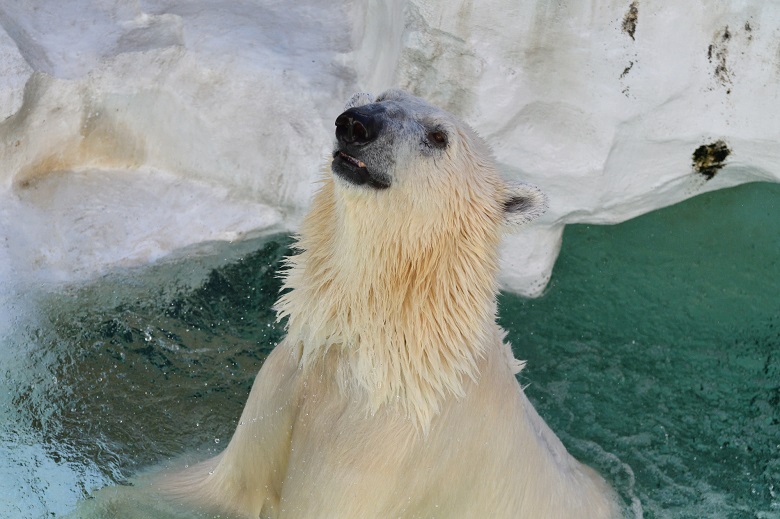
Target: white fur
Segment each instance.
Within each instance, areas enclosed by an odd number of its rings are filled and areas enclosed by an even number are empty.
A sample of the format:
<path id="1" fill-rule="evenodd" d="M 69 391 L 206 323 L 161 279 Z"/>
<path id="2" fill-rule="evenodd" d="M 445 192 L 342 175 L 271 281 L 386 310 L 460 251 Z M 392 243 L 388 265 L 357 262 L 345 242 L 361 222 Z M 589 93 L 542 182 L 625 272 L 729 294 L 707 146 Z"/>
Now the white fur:
<path id="1" fill-rule="evenodd" d="M 258 375 L 232 441 L 221 455 L 168 479 L 168 491 L 202 504 L 249 518 L 605 518 L 618 516 L 613 493 L 599 476 L 573 459 L 531 406 L 514 376 L 522 366 L 514 357 L 501 329 L 495 324 L 497 249 L 502 228 L 540 215 L 545 200 L 537 188 L 506 185 L 496 172 L 487 146 L 470 130 L 450 115 L 404 93 L 392 91 L 380 97 L 394 117 L 406 117 L 393 141 L 393 167 L 386 172 L 394 181 L 389 189 L 377 191 L 327 176 L 302 227 L 298 254 L 289 259 L 284 293 L 276 308 L 288 320 L 288 336 L 270 355 Z M 420 135 L 413 121 L 446 129 L 450 140 L 447 149 L 436 153 L 419 150 Z M 353 98 L 349 107 L 368 102 L 367 96 Z M 515 196 L 525 196 L 522 204 L 507 204 Z"/>

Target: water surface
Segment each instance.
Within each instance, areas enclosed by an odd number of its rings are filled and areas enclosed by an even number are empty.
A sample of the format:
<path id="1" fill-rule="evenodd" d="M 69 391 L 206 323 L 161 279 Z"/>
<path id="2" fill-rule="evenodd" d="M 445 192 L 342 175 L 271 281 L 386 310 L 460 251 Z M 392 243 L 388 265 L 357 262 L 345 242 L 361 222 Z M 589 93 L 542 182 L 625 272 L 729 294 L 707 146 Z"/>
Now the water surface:
<path id="1" fill-rule="evenodd" d="M 576 457 L 600 470 L 616 487 L 634 515 L 649 518 L 780 518 L 780 185 L 756 184 L 710 193 L 616 226 L 569 225 L 550 287 L 543 297 L 532 301 L 505 294 L 500 297 L 500 318 L 518 357 L 529 361 L 519 378 L 535 406 Z M 132 484 L 136 473 L 184 455 L 202 459 L 221 450 L 230 438 L 254 378 L 266 355 L 284 334 L 270 309 L 280 286 L 275 273 L 292 240 L 280 236 L 195 251 L 145 269 L 117 272 L 88 285 L 33 288 L 17 297 L 26 309 L 0 344 L 0 518 L 62 517 L 101 486 Z"/>

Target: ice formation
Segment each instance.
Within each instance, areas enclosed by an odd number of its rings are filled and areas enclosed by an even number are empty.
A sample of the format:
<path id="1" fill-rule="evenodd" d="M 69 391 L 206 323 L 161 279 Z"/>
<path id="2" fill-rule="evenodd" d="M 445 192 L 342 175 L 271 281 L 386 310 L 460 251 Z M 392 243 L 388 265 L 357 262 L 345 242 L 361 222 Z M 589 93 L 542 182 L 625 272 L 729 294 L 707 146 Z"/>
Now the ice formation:
<path id="1" fill-rule="evenodd" d="M 780 181 L 780 51 L 780 9 L 769 1 L 703 2 L 604 0 L 551 2 L 375 0 L 368 2 L 310 0 L 295 2 L 133 0 L 41 0 L 0 3 L 0 286 L 10 287 L 14 280 L 86 279 L 114 266 L 145 263 L 192 244 L 295 228 L 307 205 L 331 145 L 334 118 L 351 92 L 401 86 L 458 114 L 490 142 L 507 176 L 538 184 L 550 197 L 550 210 L 543 219 L 505 242 L 503 280 L 508 288 L 526 295 L 539 295 L 548 280 L 567 222 L 615 223 L 704 192 L 756 180 Z"/>

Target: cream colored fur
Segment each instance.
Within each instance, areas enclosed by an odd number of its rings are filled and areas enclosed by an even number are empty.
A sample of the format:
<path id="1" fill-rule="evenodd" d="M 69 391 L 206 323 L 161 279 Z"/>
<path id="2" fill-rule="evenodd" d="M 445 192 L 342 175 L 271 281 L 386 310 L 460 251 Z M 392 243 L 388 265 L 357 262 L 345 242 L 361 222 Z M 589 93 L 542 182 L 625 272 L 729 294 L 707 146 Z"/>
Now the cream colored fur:
<path id="1" fill-rule="evenodd" d="M 504 207 L 519 188 L 507 185 L 496 172 L 488 149 L 469 129 L 444 112 L 434 113 L 451 130 L 449 147 L 438 159 L 398 157 L 405 169 L 394 172 L 393 186 L 381 191 L 350 185 L 327 174 L 299 234 L 297 254 L 290 258 L 284 274 L 286 291 L 276 306 L 281 318 L 288 318 L 288 335 L 269 357 L 257 377 L 233 438 L 223 454 L 168 479 L 168 491 L 201 504 L 248 518 L 605 518 L 618 516 L 613 493 L 599 476 L 573 459 L 529 403 L 515 377 L 520 368 L 495 321 L 497 248 L 508 219 Z M 539 192 L 525 187 L 531 205 L 522 210 L 539 212 Z"/>

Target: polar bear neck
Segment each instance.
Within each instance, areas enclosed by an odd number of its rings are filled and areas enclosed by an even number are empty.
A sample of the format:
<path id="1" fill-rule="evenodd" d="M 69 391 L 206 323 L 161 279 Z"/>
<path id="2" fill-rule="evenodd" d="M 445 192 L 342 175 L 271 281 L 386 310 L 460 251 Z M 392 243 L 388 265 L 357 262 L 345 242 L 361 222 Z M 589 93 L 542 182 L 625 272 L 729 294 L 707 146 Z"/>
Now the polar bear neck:
<path id="1" fill-rule="evenodd" d="M 448 193 L 437 193 L 437 201 L 414 201 L 385 192 L 373 194 L 335 187 L 332 178 L 325 179 L 303 224 L 297 246 L 300 253 L 288 259 L 284 288 L 290 290 L 282 295 L 276 307 L 280 318 L 288 317 L 288 339 L 299 345 L 301 367 L 308 368 L 336 349 L 338 382 L 342 391 L 364 395 L 372 414 L 383 405 L 398 405 L 426 433 L 444 398 L 463 396 L 465 379 L 478 380 L 478 361 L 495 335 L 497 250 L 502 215 L 496 202 L 498 183 L 483 182 L 481 186 L 451 186 Z"/>

